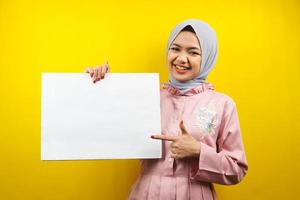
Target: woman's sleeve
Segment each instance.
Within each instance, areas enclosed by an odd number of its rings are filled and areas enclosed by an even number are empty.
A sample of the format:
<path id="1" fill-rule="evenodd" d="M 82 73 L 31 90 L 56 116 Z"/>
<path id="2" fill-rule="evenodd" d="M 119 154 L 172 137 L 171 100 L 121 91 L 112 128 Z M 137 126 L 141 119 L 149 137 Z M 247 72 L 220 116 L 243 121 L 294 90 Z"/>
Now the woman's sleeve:
<path id="1" fill-rule="evenodd" d="M 224 109 L 225 109 L 220 127 L 219 132 L 217 143 L 217 149 L 206 144 L 201 141 L 201 150 L 197 169 L 193 174 L 191 178 L 200 181 L 215 183 L 226 185 L 230 185 L 239 183 L 247 173 L 248 167 L 245 155 L 243 143 L 241 135 L 239 121 L 235 103 L 231 100 Z"/>

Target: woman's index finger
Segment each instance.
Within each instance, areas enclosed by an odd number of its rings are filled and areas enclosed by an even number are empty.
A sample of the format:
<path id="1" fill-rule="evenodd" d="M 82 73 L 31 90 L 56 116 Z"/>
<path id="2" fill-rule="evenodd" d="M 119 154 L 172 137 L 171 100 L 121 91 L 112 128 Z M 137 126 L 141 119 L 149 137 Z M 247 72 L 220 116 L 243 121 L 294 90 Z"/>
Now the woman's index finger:
<path id="1" fill-rule="evenodd" d="M 177 140 L 178 137 L 177 136 L 169 135 L 152 135 L 151 137 L 152 139 L 156 139 L 168 141 L 173 141 Z"/>

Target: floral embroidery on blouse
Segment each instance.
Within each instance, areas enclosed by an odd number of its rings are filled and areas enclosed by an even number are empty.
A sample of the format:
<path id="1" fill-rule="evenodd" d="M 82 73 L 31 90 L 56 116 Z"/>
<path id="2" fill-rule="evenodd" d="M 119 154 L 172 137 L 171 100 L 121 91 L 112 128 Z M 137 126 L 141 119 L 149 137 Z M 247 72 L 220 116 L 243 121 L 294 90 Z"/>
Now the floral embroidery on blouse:
<path id="1" fill-rule="evenodd" d="M 196 124 L 203 132 L 203 136 L 208 135 L 213 135 L 215 134 L 215 130 L 217 126 L 217 114 L 216 109 L 215 109 L 211 106 L 201 106 L 200 108 L 199 106 L 195 113 L 196 115 Z"/>

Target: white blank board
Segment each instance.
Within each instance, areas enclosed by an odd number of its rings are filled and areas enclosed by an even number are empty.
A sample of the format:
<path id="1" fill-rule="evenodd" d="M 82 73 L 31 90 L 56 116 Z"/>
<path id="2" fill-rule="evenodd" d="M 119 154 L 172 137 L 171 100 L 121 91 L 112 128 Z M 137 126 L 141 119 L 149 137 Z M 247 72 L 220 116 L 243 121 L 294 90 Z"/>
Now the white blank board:
<path id="1" fill-rule="evenodd" d="M 41 142 L 41 160 L 74 160 L 97 159 L 140 159 L 161 158 L 161 141 L 149 138 L 153 134 L 161 134 L 159 73 L 107 73 L 104 79 L 94 84 L 89 74 L 85 73 L 43 73 L 42 77 Z"/>

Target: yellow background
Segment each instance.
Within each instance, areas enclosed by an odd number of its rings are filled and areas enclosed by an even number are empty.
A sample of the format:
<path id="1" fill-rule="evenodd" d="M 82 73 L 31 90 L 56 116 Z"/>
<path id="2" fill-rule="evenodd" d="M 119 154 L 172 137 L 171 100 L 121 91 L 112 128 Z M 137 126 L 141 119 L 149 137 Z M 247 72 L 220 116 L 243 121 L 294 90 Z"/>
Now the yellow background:
<path id="1" fill-rule="evenodd" d="M 105 199 L 120 200 L 125 198 L 138 173 L 139 164 L 137 160 L 93 161 L 40 161 L 41 72 L 81 72 L 89 65 L 103 64 L 108 59 L 112 72 L 160 72 L 162 82 L 168 81 L 168 75 L 165 58 L 165 47 L 171 29 L 178 23 L 187 18 L 199 18 L 211 24 L 217 32 L 219 43 L 219 55 L 216 67 L 209 76 L 209 81 L 215 84 L 216 90 L 230 95 L 237 103 L 249 169 L 248 174 L 240 184 L 232 186 L 215 185 L 220 200 L 257 200 L 300 199 L 299 190 L 300 166 L 299 162 L 300 108 L 299 104 L 300 74 L 299 56 L 300 44 L 300 3 L 296 0 L 279 0 L 203 1 L 199 0 L 147 1 L 140 0 L 132 1 L 53 0 L 49 1 L 27 0 L 0 0 L 0 90 L 1 94 L 0 107 L 0 199 L 7 200 L 23 199 L 28 200 L 46 200 Z"/>

